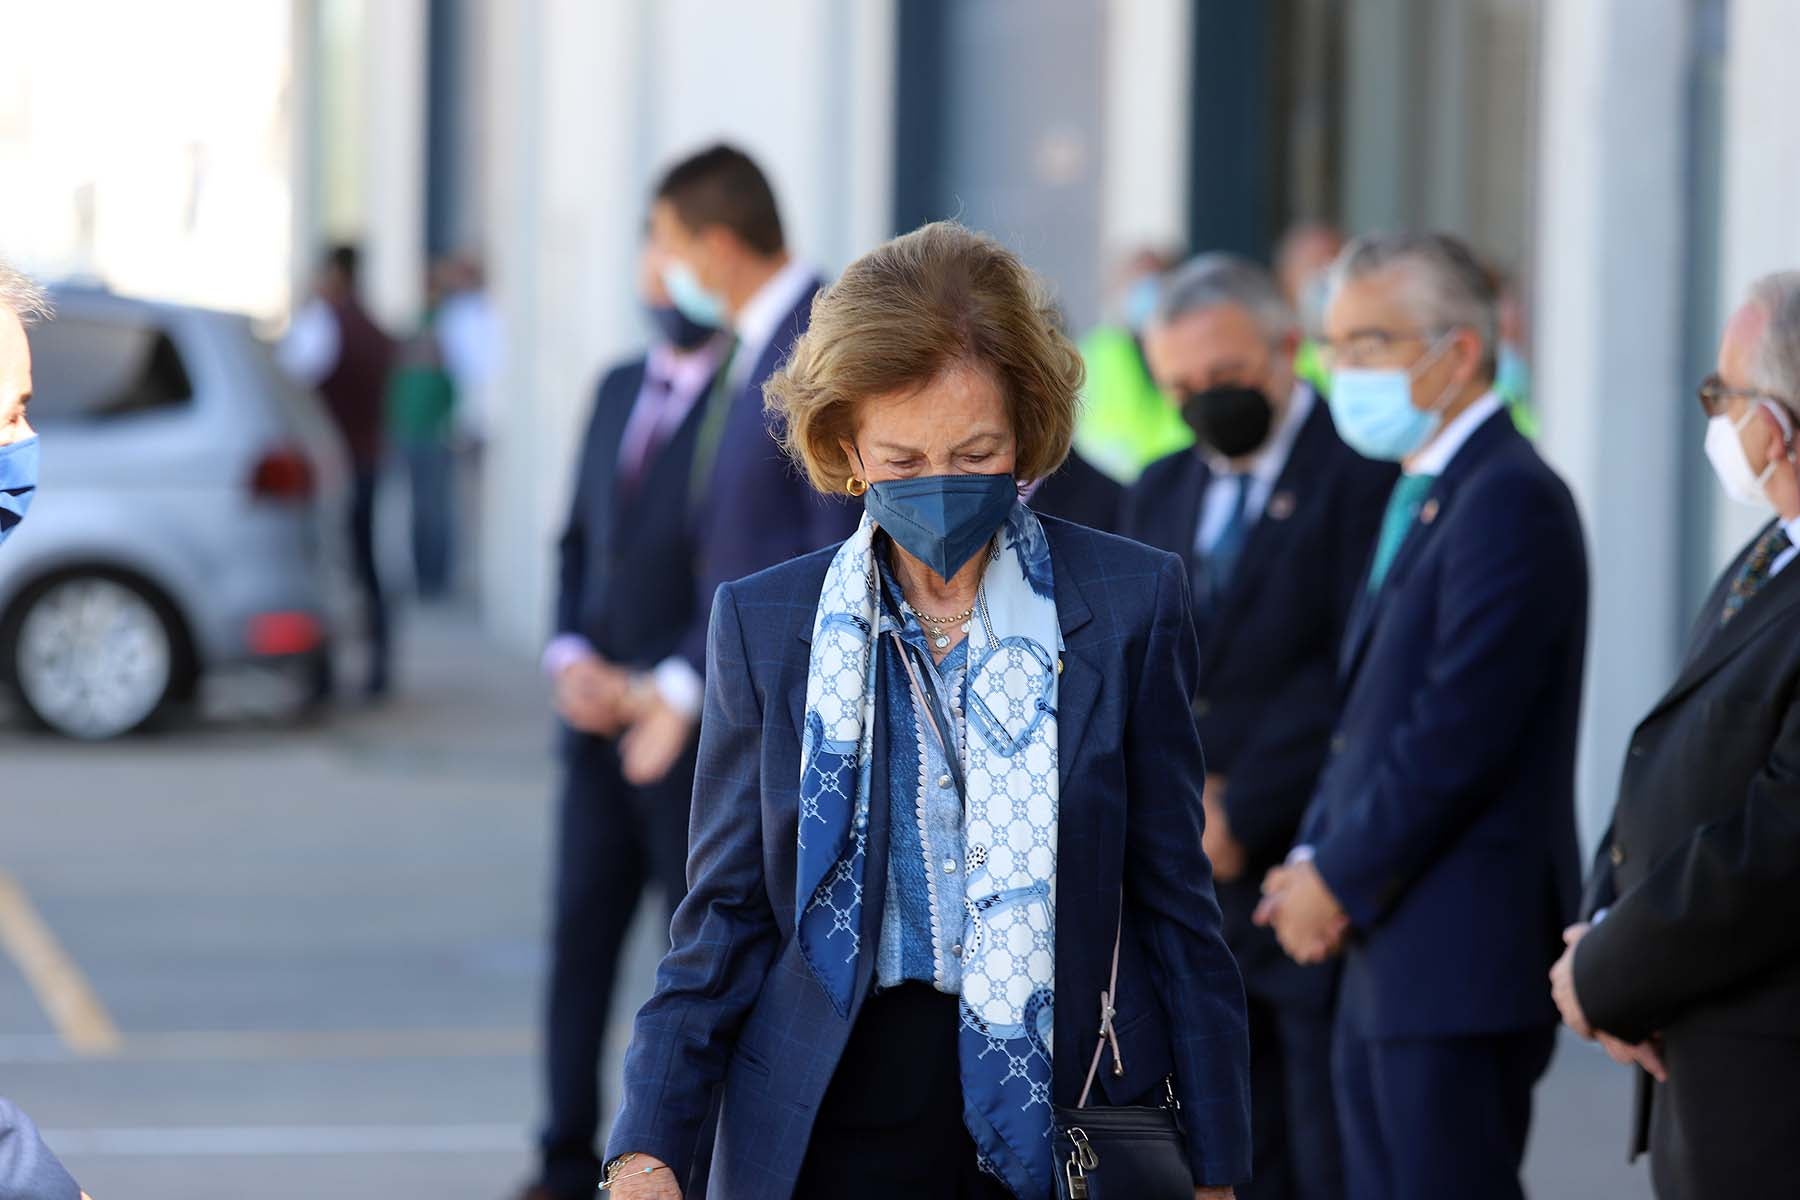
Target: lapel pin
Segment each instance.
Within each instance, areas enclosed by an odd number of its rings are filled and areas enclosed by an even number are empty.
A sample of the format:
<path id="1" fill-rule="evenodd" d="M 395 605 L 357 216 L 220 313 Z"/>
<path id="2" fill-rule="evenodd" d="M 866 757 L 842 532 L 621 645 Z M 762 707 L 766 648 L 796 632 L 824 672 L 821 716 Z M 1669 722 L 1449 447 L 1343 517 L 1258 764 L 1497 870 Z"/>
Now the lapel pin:
<path id="1" fill-rule="evenodd" d="M 1420 521 L 1426 525 L 1432 524 L 1438 516 L 1440 509 L 1439 501 L 1435 498 L 1430 498 L 1424 504 L 1420 512 Z"/>
<path id="2" fill-rule="evenodd" d="M 1275 493 L 1270 499 L 1268 506 L 1268 513 L 1273 520 L 1284 521 L 1293 515 L 1296 508 L 1296 498 L 1291 491 L 1283 490 Z"/>
<path id="3" fill-rule="evenodd" d="M 1056 671 L 1058 675 L 1063 674 L 1063 661 L 1061 657 L 1058 657 L 1056 664 Z"/>

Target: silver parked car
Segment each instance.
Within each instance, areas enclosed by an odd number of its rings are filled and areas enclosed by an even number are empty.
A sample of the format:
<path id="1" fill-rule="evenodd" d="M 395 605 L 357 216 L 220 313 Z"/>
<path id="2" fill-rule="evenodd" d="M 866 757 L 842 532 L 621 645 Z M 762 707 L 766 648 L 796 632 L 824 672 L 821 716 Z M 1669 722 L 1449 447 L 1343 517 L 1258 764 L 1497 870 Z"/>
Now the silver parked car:
<path id="1" fill-rule="evenodd" d="M 32 512 L 0 554 L 0 674 L 33 718 L 70 737 L 101 740 L 130 732 L 194 693 L 203 672 L 240 663 L 280 664 L 302 674 L 320 696 L 329 686 L 331 642 L 327 578 L 348 483 L 343 451 L 317 399 L 289 384 L 246 318 L 70 287 L 55 292 L 56 317 L 30 331 L 34 385 L 29 417 L 43 438 L 41 480 Z"/>

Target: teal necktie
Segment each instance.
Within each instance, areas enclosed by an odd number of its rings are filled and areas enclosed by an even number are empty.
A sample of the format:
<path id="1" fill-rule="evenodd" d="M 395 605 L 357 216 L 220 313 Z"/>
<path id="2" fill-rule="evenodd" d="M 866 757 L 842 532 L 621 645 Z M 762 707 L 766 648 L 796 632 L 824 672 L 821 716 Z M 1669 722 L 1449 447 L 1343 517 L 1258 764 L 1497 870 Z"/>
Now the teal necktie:
<path id="1" fill-rule="evenodd" d="M 1395 484 L 1385 511 L 1368 581 L 1368 591 L 1373 593 L 1379 590 L 1395 557 L 1418 516 L 1425 499 L 1437 477 L 1423 474 L 1402 474 Z"/>

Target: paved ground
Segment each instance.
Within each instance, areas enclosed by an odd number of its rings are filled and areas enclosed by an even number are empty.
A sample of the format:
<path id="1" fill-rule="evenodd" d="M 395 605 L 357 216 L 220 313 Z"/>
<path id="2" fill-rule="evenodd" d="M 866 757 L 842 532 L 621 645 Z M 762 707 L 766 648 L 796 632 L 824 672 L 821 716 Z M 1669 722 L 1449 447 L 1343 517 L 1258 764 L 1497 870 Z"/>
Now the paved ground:
<path id="1" fill-rule="evenodd" d="M 0 953 L 0 1090 L 28 1107 L 97 1199 L 179 1200 L 423 1198 L 496 1200 L 527 1171 L 537 1096 L 533 1051 L 551 787 L 546 709 L 531 665 L 484 644 L 466 618 L 437 614 L 410 628 L 406 698 L 376 713 L 348 711 L 306 729 L 230 714 L 117 746 L 77 748 L 0 725 L 0 937 L 15 953 Z M 1650 1194 L 1643 1172 L 1622 1167 L 1628 1084 L 1623 1072 L 1583 1046 L 1566 1046 L 1542 1092 L 1530 1165 L 1534 1197 L 1632 1200 Z M 639 1000 L 654 963 L 655 935 L 644 924 L 632 948 Z"/>

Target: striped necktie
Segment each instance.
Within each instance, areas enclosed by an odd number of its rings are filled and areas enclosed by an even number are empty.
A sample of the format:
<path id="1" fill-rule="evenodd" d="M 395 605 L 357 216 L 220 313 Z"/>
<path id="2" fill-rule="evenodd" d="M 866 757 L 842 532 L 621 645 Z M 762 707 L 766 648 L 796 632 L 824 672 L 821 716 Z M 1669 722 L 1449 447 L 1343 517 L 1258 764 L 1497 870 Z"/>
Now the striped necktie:
<path id="1" fill-rule="evenodd" d="M 1754 595 L 1764 587 L 1771 577 L 1773 564 L 1792 544 L 1784 527 L 1778 524 L 1765 531 L 1757 541 L 1732 582 L 1720 616 L 1720 627 L 1728 625 Z"/>

